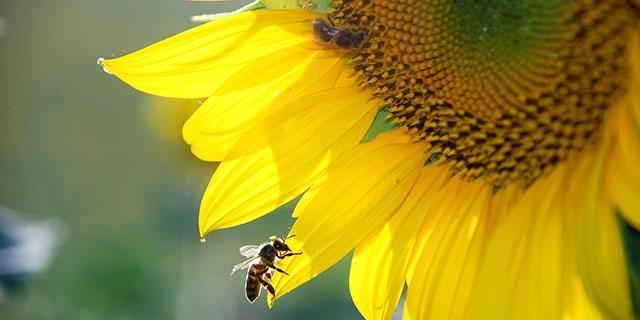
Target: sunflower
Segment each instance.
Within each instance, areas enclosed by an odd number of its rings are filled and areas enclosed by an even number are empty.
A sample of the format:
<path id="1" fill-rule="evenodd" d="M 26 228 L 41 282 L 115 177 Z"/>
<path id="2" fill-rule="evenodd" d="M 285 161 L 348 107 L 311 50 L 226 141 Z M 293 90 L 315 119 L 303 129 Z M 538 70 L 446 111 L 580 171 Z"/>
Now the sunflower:
<path id="1" fill-rule="evenodd" d="M 158 96 L 205 100 L 184 125 L 183 136 L 194 154 L 202 160 L 220 162 L 203 196 L 199 218 L 200 235 L 250 222 L 297 198 L 289 246 L 304 253 L 278 262 L 290 275 L 276 274 L 272 280 L 277 294 L 268 297 L 268 305 L 318 275 L 353 250 L 349 283 L 354 304 L 366 319 L 390 319 L 405 290 L 404 315 L 407 319 L 476 318 L 546 319 L 599 317 L 625 319 L 634 317 L 633 278 L 629 276 L 620 228 L 620 217 L 636 228 L 640 227 L 640 53 L 639 4 L 630 0 L 562 1 L 333 0 L 329 13 L 309 10 L 253 10 L 218 18 L 120 58 L 100 61 L 103 67 L 137 90 Z"/>

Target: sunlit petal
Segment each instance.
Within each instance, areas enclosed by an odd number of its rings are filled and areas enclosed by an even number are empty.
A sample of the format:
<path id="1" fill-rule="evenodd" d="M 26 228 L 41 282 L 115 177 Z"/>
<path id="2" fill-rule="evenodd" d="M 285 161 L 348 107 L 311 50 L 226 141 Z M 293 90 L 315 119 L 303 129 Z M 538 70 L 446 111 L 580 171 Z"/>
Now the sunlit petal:
<path id="1" fill-rule="evenodd" d="M 282 268 L 291 274 L 288 276 L 276 275 L 273 280 L 277 295 L 276 299 L 311 279 L 339 260 L 375 229 L 380 227 L 401 204 L 418 177 L 425 159 L 424 148 L 421 144 L 402 142 L 386 137 L 401 135 L 397 130 L 367 144 L 357 147 L 351 155 L 341 157 L 328 169 L 327 178 L 310 190 L 302 199 L 310 197 L 306 205 L 297 207 L 295 211 L 302 210 L 290 233 L 297 235 L 290 240 L 292 249 L 304 251 L 302 255 L 281 261 Z M 269 303 L 274 303 L 270 298 Z"/>
<path id="2" fill-rule="evenodd" d="M 311 22 L 316 15 L 306 11 L 272 10 L 261 10 L 242 13 L 204 24 L 188 30 L 125 56 L 115 59 L 102 61 L 103 67 L 131 86 L 146 93 L 177 98 L 204 98 L 212 94 L 233 75 L 249 63 L 261 63 L 268 68 L 268 62 L 274 52 L 290 48 L 316 47 L 313 40 Z"/>
<path id="3" fill-rule="evenodd" d="M 480 181 L 469 183 L 455 176 L 437 195 L 425 213 L 426 218 L 412 255 L 416 261 L 411 264 L 411 275 L 409 276 L 407 298 L 405 304 L 405 319 L 438 319 L 459 318 L 467 313 L 470 294 L 487 230 L 491 195 L 492 189 Z"/>
<path id="4" fill-rule="evenodd" d="M 434 197 L 442 187 L 450 175 L 447 168 L 435 164 L 425 167 L 422 171 L 419 178 L 402 205 L 392 218 L 377 231 L 361 243 L 356 249 L 352 260 L 349 281 L 350 292 L 356 306 L 365 319 L 390 319 L 400 298 L 405 282 L 405 272 L 410 261 L 414 241 L 424 218 L 426 212 Z"/>
<path id="5" fill-rule="evenodd" d="M 237 151 L 245 155 L 222 163 L 214 174 L 203 198 L 200 210 L 200 231 L 202 235 L 220 228 L 226 228 L 248 222 L 270 212 L 299 195 L 324 174 L 327 165 L 346 150 L 358 144 L 371 122 L 377 109 L 376 104 L 368 103 L 366 95 L 358 94 L 358 87 L 346 87 L 329 90 L 303 97 L 277 109 L 260 123 L 241 140 L 237 147 L 251 149 L 247 152 Z M 350 117 L 339 117 L 347 113 Z"/>
<path id="6" fill-rule="evenodd" d="M 301 91 L 307 94 L 334 87 L 345 63 L 337 56 L 317 53 L 305 56 L 290 56 L 286 54 L 278 57 L 271 63 L 282 68 L 271 81 L 257 87 L 242 89 L 221 94 L 217 93 L 208 99 L 189 119 L 183 127 L 183 136 L 186 142 L 191 145 L 192 152 L 201 159 L 211 161 L 221 161 L 228 158 L 228 152 L 237 143 L 238 139 L 259 121 L 270 113 L 272 106 L 276 103 L 283 104 L 299 96 Z M 300 63 L 291 67 L 292 59 Z M 253 73 L 262 73 L 257 68 Z"/>

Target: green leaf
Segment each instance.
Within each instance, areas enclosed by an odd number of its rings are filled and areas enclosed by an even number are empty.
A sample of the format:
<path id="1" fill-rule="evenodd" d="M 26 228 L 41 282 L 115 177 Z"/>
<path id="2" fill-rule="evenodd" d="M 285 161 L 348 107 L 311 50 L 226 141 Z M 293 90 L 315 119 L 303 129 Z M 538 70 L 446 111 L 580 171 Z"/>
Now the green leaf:
<path id="1" fill-rule="evenodd" d="M 630 288 L 630 293 L 634 312 L 636 317 L 640 318 L 640 230 L 636 229 L 619 215 L 620 227 L 623 239 L 626 256 L 627 265 Z"/>
<path id="2" fill-rule="evenodd" d="M 371 141 L 381 133 L 387 131 L 391 130 L 399 126 L 393 122 L 391 114 L 383 108 L 381 108 L 376 115 L 369 129 L 361 141 L 361 144 L 366 143 Z"/>

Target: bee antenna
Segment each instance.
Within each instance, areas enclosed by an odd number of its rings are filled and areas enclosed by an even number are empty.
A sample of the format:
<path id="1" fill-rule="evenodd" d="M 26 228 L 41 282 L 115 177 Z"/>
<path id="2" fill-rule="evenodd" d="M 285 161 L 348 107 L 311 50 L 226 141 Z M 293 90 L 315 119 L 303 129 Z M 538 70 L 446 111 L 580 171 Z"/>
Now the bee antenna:
<path id="1" fill-rule="evenodd" d="M 287 227 L 283 234 L 281 238 L 284 239 L 288 239 L 286 238 L 285 238 L 288 232 L 290 231 L 291 227 Z"/>
<path id="2" fill-rule="evenodd" d="M 295 237 L 295 235 L 296 234 L 287 236 L 287 238 L 285 240 Z"/>

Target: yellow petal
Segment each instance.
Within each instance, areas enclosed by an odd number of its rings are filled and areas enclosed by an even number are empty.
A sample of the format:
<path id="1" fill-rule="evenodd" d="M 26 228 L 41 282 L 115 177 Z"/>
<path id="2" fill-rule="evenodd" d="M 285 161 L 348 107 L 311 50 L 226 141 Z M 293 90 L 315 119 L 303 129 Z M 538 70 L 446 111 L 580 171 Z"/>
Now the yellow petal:
<path id="1" fill-rule="evenodd" d="M 228 152 L 237 142 L 240 137 L 249 130 L 252 126 L 271 112 L 271 108 L 274 103 L 282 104 L 295 98 L 301 90 L 311 93 L 333 87 L 344 66 L 341 56 L 319 52 L 312 52 L 304 56 L 296 55 L 296 51 L 284 51 L 267 59 L 269 64 L 279 67 L 274 73 L 269 75 L 273 80 L 258 87 L 242 89 L 212 96 L 190 117 L 183 127 L 183 136 L 186 142 L 191 145 L 192 152 L 201 159 L 209 161 L 221 161 L 228 158 Z M 264 68 L 259 65 L 253 65 L 252 73 L 261 74 Z M 238 81 L 231 78 L 228 83 Z"/>
<path id="2" fill-rule="evenodd" d="M 640 229 L 640 202 L 638 198 L 640 191 L 640 31 L 633 39 L 631 46 L 632 74 L 627 96 L 619 102 L 607 124 L 613 129 L 613 144 L 607 166 L 606 181 L 608 194 L 627 221 L 637 229 Z"/>
<path id="3" fill-rule="evenodd" d="M 278 51 L 294 47 L 303 48 L 312 48 L 317 47 L 314 43 L 311 22 L 317 15 L 306 11 L 286 10 L 258 10 L 241 13 L 210 22 L 188 30 L 123 57 L 102 61 L 103 67 L 131 86 L 141 91 L 156 95 L 179 98 L 189 98 L 193 99 L 207 97 L 213 93 L 229 78 L 249 63 L 259 63 Z M 255 85 L 260 81 L 264 81 L 263 77 L 256 77 L 256 81 L 246 80 Z M 267 64 L 262 65 L 267 68 Z"/>
<path id="4" fill-rule="evenodd" d="M 257 124 L 242 137 L 228 155 L 231 159 L 269 147 L 275 155 L 296 150 L 303 150 L 308 153 L 317 150 L 324 150 L 343 134 L 345 128 L 351 127 L 365 114 L 378 107 L 378 101 L 368 101 L 370 98 L 368 94 L 358 92 L 358 87 L 343 87 L 317 92 L 303 97 L 283 106 L 276 106 L 270 114 Z"/>
<path id="5" fill-rule="evenodd" d="M 296 197 L 309 187 L 324 174 L 327 165 L 350 148 L 357 145 L 373 120 L 376 110 L 376 104 L 366 103 L 367 95 L 359 93 L 357 87 L 344 87 L 325 91 L 301 98 L 279 108 L 253 131 L 247 133 L 246 147 L 251 147 L 251 141 L 268 137 L 268 143 L 262 144 L 260 148 L 228 161 L 223 161 L 214 174 L 203 198 L 200 210 L 200 231 L 202 235 L 217 229 L 230 227 L 245 223 L 268 213 Z"/>
<path id="6" fill-rule="evenodd" d="M 566 230 L 563 225 L 564 213 L 563 206 L 567 190 L 566 165 L 563 164 L 548 177 L 541 178 L 511 205 L 503 206 L 504 211 L 487 239 L 484 256 L 478 268 L 472 312 L 474 316 L 502 319 L 515 318 L 521 319 L 558 318 L 563 314 L 563 291 L 576 272 L 570 268 L 573 261 L 567 239 Z"/>
<path id="7" fill-rule="evenodd" d="M 423 169 L 419 178 L 397 213 L 377 231 L 356 248 L 351 264 L 349 279 L 349 286 L 352 298 L 356 306 L 365 319 L 391 319 L 404 287 L 406 270 L 415 238 L 425 216 L 425 212 L 437 191 L 441 189 L 450 174 L 447 168 L 434 165 L 429 165 Z"/>
<path id="8" fill-rule="evenodd" d="M 607 165 L 606 178 L 606 189 L 608 196 L 612 199 L 613 203 L 619 210 L 629 223 L 640 229 L 640 201 L 637 200 L 640 193 L 640 129 L 636 128 L 632 120 L 629 116 L 625 109 L 621 109 L 615 111 L 610 124 L 616 128 L 616 134 L 611 148 Z"/>
<path id="9" fill-rule="evenodd" d="M 351 155 L 341 157 L 328 171 L 326 179 L 314 186 L 303 197 L 301 202 L 306 202 L 291 231 L 296 236 L 290 240 L 290 246 L 295 250 L 303 251 L 302 255 L 281 261 L 279 265 L 291 274 L 288 276 L 276 275 L 272 281 L 277 293 L 276 299 L 316 276 L 336 262 L 363 240 L 370 233 L 381 226 L 400 205 L 415 182 L 425 160 L 424 145 L 416 143 L 389 143 L 391 139 L 379 138 L 371 142 L 357 147 Z M 386 136 L 403 135 L 398 129 Z M 269 304 L 273 303 L 274 297 L 270 297 Z M 301 210 L 299 205 L 295 211 Z"/>
<path id="10" fill-rule="evenodd" d="M 408 290 L 404 313 L 406 319 L 555 319 L 559 318 L 602 317 L 601 311 L 619 310 L 608 315 L 623 318 L 629 317 L 629 308 L 620 240 L 611 211 L 605 210 L 584 199 L 604 199 L 586 187 L 601 187 L 600 179 L 586 180 L 598 165 L 588 157 L 577 165 L 561 164 L 550 176 L 542 178 L 524 192 L 515 186 L 502 190 L 492 197 L 487 197 L 487 186 L 469 184 L 455 179 L 448 183 L 428 210 L 422 231 L 414 247 L 415 262 L 411 262 L 408 278 Z M 589 207 L 593 216 L 584 215 Z M 591 290 L 600 290 L 599 294 L 593 295 Z"/>
<path id="11" fill-rule="evenodd" d="M 605 316 L 616 319 L 632 319 L 631 295 L 627 268 L 618 218 L 615 211 L 607 204 L 597 200 L 585 199 L 585 204 L 589 207 L 584 207 L 579 221 L 574 224 L 576 235 L 576 254 L 578 261 L 578 270 L 588 297 L 601 311 Z"/>
<path id="12" fill-rule="evenodd" d="M 332 171 L 340 167 L 339 165 L 348 159 L 351 159 L 371 148 L 376 148 L 383 145 L 398 143 L 406 143 L 411 141 L 411 137 L 407 135 L 405 129 L 400 130 L 393 130 L 379 134 L 375 139 L 377 140 L 375 144 L 370 144 L 368 143 L 364 144 L 364 150 L 360 147 L 356 147 L 346 151 L 339 159 L 340 161 L 333 164 L 327 168 L 328 171 Z M 314 187 L 305 192 L 305 196 L 300 199 L 292 215 L 293 218 L 298 218 L 301 213 L 306 212 L 306 207 L 321 189 L 321 185 L 328 176 L 326 173 L 320 180 L 314 183 Z"/>
<path id="13" fill-rule="evenodd" d="M 631 111 L 631 115 L 635 120 L 636 127 L 640 128 L 640 30 L 636 30 L 631 39 L 628 55 L 630 59 L 631 69 L 631 76 L 630 87 L 628 91 L 631 99 L 626 107 Z"/>
<path id="14" fill-rule="evenodd" d="M 408 291 L 405 313 L 407 319 L 441 318 L 518 319 L 601 317 L 598 305 L 585 287 L 588 279 L 601 289 L 601 298 L 610 295 L 607 300 L 621 310 L 616 316 L 627 315 L 625 307 L 624 272 L 619 271 L 623 263 L 620 257 L 620 238 L 613 224 L 607 223 L 605 228 L 594 229 L 599 224 L 590 222 L 591 230 L 576 234 L 576 230 L 589 230 L 578 224 L 585 208 L 566 210 L 567 203 L 585 202 L 584 196 L 597 198 L 580 190 L 571 193 L 583 195 L 580 199 L 567 197 L 568 191 L 573 185 L 586 185 L 585 180 L 567 179 L 566 168 L 556 172 L 553 176 L 539 181 L 523 195 L 514 187 L 502 190 L 491 199 L 491 205 L 486 207 L 476 200 L 467 199 L 483 188 L 456 187 L 454 179 L 438 195 L 438 200 L 429 207 L 421 236 L 413 248 L 417 262 L 411 264 L 415 271 L 408 278 Z M 578 248 L 582 259 L 583 267 L 588 265 L 592 268 L 585 273 L 578 270 Z M 593 170 L 592 166 L 582 166 L 581 173 Z M 488 208 L 483 210 L 463 209 L 466 207 Z M 610 212 L 601 211 L 609 215 L 602 222 L 613 217 Z M 477 215 L 477 221 L 464 215 Z M 474 200 L 478 205 L 464 204 Z M 457 220 L 467 221 L 458 225 Z"/>
<path id="15" fill-rule="evenodd" d="M 411 275 L 409 276 L 407 296 L 405 304 L 405 319 L 452 319 L 461 318 L 468 309 L 470 293 L 485 236 L 492 188 L 481 180 L 469 183 L 458 177 L 454 177 L 436 196 L 432 204 L 424 213 L 426 218 L 412 255 L 416 259 L 411 264 Z"/>
<path id="16" fill-rule="evenodd" d="M 640 193 L 640 181 L 633 182 L 634 176 L 633 170 L 627 171 L 619 175 L 611 171 L 606 171 L 603 164 L 607 159 L 615 165 L 622 165 L 621 169 L 626 171 L 624 161 L 620 161 L 620 146 L 614 146 L 612 151 L 608 146 L 603 148 L 608 154 L 598 153 L 591 162 L 583 164 L 584 169 L 576 168 L 578 179 L 574 184 L 575 189 L 568 200 L 570 207 L 576 214 L 570 216 L 569 225 L 576 246 L 574 250 L 576 259 L 577 269 L 581 276 L 583 289 L 587 291 L 587 297 L 602 310 L 603 314 L 616 319 L 632 319 L 631 310 L 630 291 L 625 256 L 617 213 L 623 207 L 633 214 L 640 211 L 633 212 L 631 207 Z M 612 183 L 602 183 L 607 179 L 614 179 L 616 188 L 607 192 L 604 188 L 612 187 Z M 608 195 L 613 195 L 619 202 L 611 204 Z M 639 166 L 635 164 L 637 170 Z"/>
<path id="17" fill-rule="evenodd" d="M 588 296 L 582 280 L 578 275 L 573 274 L 565 280 L 567 286 L 564 291 L 564 301 L 566 301 L 565 311 L 562 319 L 567 320 L 571 319 L 580 320 L 591 320 L 589 319 L 598 320 L 610 318 L 603 316 L 598 306 L 592 302 Z M 632 319 L 627 317 L 625 318 L 611 318 L 614 319 Z"/>

